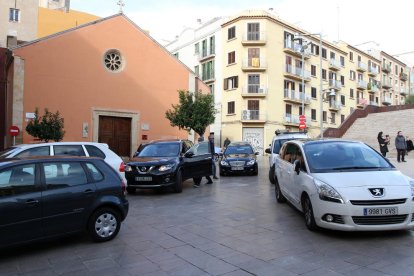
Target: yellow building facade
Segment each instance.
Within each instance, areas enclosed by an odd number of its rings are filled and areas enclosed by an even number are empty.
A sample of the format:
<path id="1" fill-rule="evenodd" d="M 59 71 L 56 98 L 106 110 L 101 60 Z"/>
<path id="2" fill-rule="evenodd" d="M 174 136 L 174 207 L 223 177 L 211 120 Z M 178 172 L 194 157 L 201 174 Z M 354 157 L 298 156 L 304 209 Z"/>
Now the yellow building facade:
<path id="1" fill-rule="evenodd" d="M 71 10 L 67 11 L 63 10 L 55 10 L 39 7 L 38 14 L 38 28 L 37 32 L 38 38 L 46 37 L 46 36 L 66 30 L 77 27 L 80 25 L 84 24 L 100 19 L 100 17 L 90 14 L 82 12 Z"/>
<path id="2" fill-rule="evenodd" d="M 277 129 L 295 131 L 299 131 L 300 115 L 306 115 L 306 129 L 311 137 L 320 136 L 322 124 L 324 130 L 329 127 L 337 128 L 357 108 L 363 108 L 367 105 L 386 105 L 387 97 L 398 97 L 398 102 L 394 101 L 390 104 L 402 104 L 404 94 L 389 92 L 382 84 L 383 73 L 381 69 L 383 61 L 379 55 L 369 54 L 344 42 L 333 43 L 322 39 L 322 49 L 319 34 L 311 35 L 306 31 L 285 22 L 265 11 L 246 11 L 231 18 L 222 25 L 223 61 L 223 87 L 221 113 L 223 137 L 228 137 L 232 141 L 243 140 L 250 141 L 258 152 L 262 152 L 270 144 Z M 398 68 L 399 75 L 403 67 L 401 64 Z"/>

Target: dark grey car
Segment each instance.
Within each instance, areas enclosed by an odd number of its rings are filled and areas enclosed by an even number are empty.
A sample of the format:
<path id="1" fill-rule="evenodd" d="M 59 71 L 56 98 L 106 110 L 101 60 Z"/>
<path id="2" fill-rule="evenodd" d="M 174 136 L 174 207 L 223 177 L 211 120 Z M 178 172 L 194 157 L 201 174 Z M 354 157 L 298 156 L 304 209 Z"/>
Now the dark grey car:
<path id="1" fill-rule="evenodd" d="M 129 203 L 125 197 L 125 184 L 117 172 L 100 158 L 76 157 L 39 157 L 27 159 L 0 159 L 0 247 L 8 246 L 46 238 L 84 231 L 88 231 L 94 241 L 107 241 L 113 239 L 120 230 L 121 222 L 127 217 Z"/>

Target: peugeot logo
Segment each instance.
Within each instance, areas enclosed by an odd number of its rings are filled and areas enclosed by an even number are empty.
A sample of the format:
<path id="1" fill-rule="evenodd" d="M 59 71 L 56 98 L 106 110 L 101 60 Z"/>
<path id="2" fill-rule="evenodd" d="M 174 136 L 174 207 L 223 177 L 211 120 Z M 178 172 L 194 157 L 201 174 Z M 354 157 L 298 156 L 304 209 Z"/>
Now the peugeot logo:
<path id="1" fill-rule="evenodd" d="M 383 197 L 384 195 L 384 188 L 369 188 L 369 190 L 373 196 L 374 197 Z"/>

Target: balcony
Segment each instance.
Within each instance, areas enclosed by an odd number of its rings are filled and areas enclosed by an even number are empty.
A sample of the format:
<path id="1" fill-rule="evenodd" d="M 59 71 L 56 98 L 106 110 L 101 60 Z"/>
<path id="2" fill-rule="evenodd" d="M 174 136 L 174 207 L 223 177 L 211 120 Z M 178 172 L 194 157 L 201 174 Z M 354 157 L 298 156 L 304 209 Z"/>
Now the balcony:
<path id="1" fill-rule="evenodd" d="M 306 105 L 310 104 L 311 98 L 311 97 L 301 92 L 285 89 L 284 92 L 284 101 L 287 102 L 298 104 L 301 104 L 303 99 L 304 99 L 304 104 Z"/>
<path id="2" fill-rule="evenodd" d="M 294 41 L 289 40 L 285 40 L 284 43 L 284 52 L 301 58 L 302 56 L 302 51 L 301 53 L 302 45 Z M 307 51 L 305 51 L 304 54 L 304 59 L 309 59 L 310 57 L 310 53 Z"/>
<path id="3" fill-rule="evenodd" d="M 362 98 L 357 98 L 357 102 L 356 106 L 359 108 L 363 108 L 370 102 L 366 99 Z"/>
<path id="4" fill-rule="evenodd" d="M 242 39 L 242 45 L 248 46 L 253 45 L 265 45 L 267 41 L 265 32 L 247 32 L 249 33 L 244 33 Z"/>
<path id="5" fill-rule="evenodd" d="M 242 92 L 241 96 L 244 97 L 266 97 L 266 96 L 268 92 L 268 88 L 266 87 L 261 86 L 257 84 L 250 84 L 246 87 L 242 87 Z"/>
<path id="6" fill-rule="evenodd" d="M 260 113 L 260 110 L 242 110 L 241 119 L 242 122 L 245 123 L 265 123 L 266 119 L 265 118 L 265 114 Z"/>
<path id="7" fill-rule="evenodd" d="M 334 59 L 330 59 L 329 64 L 329 69 L 331 69 L 335 71 L 339 71 L 341 68 L 341 66 L 340 61 Z"/>
<path id="8" fill-rule="evenodd" d="M 342 89 L 342 85 L 341 81 L 334 79 L 329 79 L 329 89 L 333 89 L 337 91 L 341 90 Z"/>
<path id="9" fill-rule="evenodd" d="M 357 70 L 358 71 L 362 72 L 366 72 L 367 70 L 367 65 L 364 63 L 360 61 L 358 61 Z"/>
<path id="10" fill-rule="evenodd" d="M 251 59 L 247 59 L 243 60 L 242 66 L 242 70 L 245 72 L 249 71 L 252 72 L 256 72 L 265 71 L 267 68 L 267 64 L 265 59 L 263 58 L 249 58 Z"/>
<path id="11" fill-rule="evenodd" d="M 302 68 L 296 67 L 294 67 L 291 65 L 286 64 L 285 67 L 285 71 L 284 76 L 295 80 L 300 81 L 302 80 Z M 311 77 L 310 72 L 305 70 L 304 73 L 304 80 L 305 82 L 309 82 L 311 79 Z"/>
<path id="12" fill-rule="evenodd" d="M 383 80 L 382 84 L 382 88 L 384 89 L 388 89 L 392 88 L 392 84 L 390 80 Z"/>
<path id="13" fill-rule="evenodd" d="M 299 121 L 300 123 L 299 116 L 300 115 L 294 115 L 287 113 L 285 113 L 283 119 L 283 124 L 286 126 L 299 126 Z"/>
<path id="14" fill-rule="evenodd" d="M 367 86 L 367 91 L 370 93 L 375 93 L 379 92 L 379 87 L 376 85 L 371 84 L 373 83 L 368 83 Z"/>
<path id="15" fill-rule="evenodd" d="M 214 49 L 210 49 L 212 50 L 208 52 L 209 51 L 204 51 L 199 53 L 198 56 L 198 61 L 200 62 L 204 62 L 211 59 L 215 58 L 215 51 Z"/>
<path id="16" fill-rule="evenodd" d="M 369 105 L 375 106 L 379 106 L 379 104 L 377 102 L 373 101 L 369 101 Z"/>
<path id="17" fill-rule="evenodd" d="M 367 82 L 363 80 L 358 80 L 357 85 L 357 89 L 363 90 L 367 89 Z"/>
<path id="18" fill-rule="evenodd" d="M 368 69 L 368 75 L 372 76 L 373 77 L 377 76 L 379 73 L 378 67 L 369 66 Z"/>
<path id="19" fill-rule="evenodd" d="M 408 94 L 408 90 L 407 90 L 404 88 L 400 88 L 400 90 L 399 91 L 401 96 L 407 96 Z"/>
<path id="20" fill-rule="evenodd" d="M 383 62 L 382 71 L 386 73 L 390 73 L 391 71 L 391 65 L 388 63 Z"/>
<path id="21" fill-rule="evenodd" d="M 382 103 L 383 105 L 387 105 L 387 106 L 392 104 L 392 102 L 391 98 L 387 97 L 383 97 L 382 99 Z"/>
<path id="22" fill-rule="evenodd" d="M 334 111 L 340 111 L 342 107 L 342 106 L 341 102 L 332 100 L 329 103 L 329 110 Z"/>
<path id="23" fill-rule="evenodd" d="M 399 75 L 400 80 L 403 81 L 407 81 L 408 80 L 408 76 L 407 73 L 402 73 L 402 71 Z"/>

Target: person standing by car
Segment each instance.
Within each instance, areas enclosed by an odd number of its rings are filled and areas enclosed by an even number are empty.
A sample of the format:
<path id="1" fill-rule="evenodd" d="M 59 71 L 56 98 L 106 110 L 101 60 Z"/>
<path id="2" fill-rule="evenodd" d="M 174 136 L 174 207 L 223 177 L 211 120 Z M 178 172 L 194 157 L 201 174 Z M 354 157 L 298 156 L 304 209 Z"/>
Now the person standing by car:
<path id="1" fill-rule="evenodd" d="M 400 162 L 406 162 L 405 159 L 405 154 L 407 147 L 406 141 L 404 135 L 403 137 L 402 131 L 398 131 L 397 135 L 395 139 L 395 144 L 397 152 L 397 161 Z"/>
<path id="2" fill-rule="evenodd" d="M 203 177 L 194 177 L 193 179 L 194 185 L 193 183 L 193 187 L 197 188 L 200 187 L 201 182 L 202 178 Z M 211 175 L 206 175 L 205 178 L 207 179 L 207 183 L 205 184 L 212 184 L 213 182 L 210 176 Z M 198 138 L 198 143 L 202 142 L 204 141 L 204 137 L 202 136 Z M 214 163 L 213 159 L 212 162 L 213 163 Z"/>
<path id="3" fill-rule="evenodd" d="M 388 152 L 388 148 L 389 138 L 387 142 L 382 136 L 383 136 L 383 131 L 379 132 L 377 138 L 379 145 L 381 154 L 385 157 L 386 157 L 386 153 Z"/>
<path id="4" fill-rule="evenodd" d="M 223 152 L 224 150 L 224 149 L 228 148 L 227 147 L 231 142 L 227 136 L 226 138 L 223 145 Z"/>
<path id="5" fill-rule="evenodd" d="M 210 132 L 210 133 L 208 137 L 209 144 L 210 150 L 212 156 L 212 160 L 214 160 L 215 147 L 214 142 L 214 132 Z M 217 175 L 216 174 L 216 167 L 215 162 L 212 162 L 212 165 L 213 179 L 218 179 Z"/>

